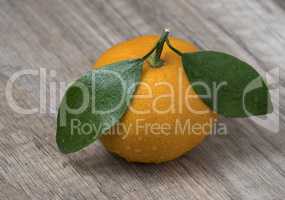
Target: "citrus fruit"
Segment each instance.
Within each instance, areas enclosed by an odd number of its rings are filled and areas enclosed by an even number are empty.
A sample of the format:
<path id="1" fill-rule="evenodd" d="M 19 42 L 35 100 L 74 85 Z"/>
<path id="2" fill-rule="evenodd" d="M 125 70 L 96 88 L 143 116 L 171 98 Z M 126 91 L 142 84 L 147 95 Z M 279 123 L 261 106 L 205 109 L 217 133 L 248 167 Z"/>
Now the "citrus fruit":
<path id="1" fill-rule="evenodd" d="M 202 142 L 211 130 L 217 118 L 217 114 L 211 111 L 207 106 L 193 90 L 183 69 L 180 57 L 167 46 L 165 44 L 160 58 L 165 62 L 159 67 L 153 67 L 147 62 L 144 63 L 141 81 L 136 90 L 128 110 L 121 119 L 119 123 L 112 128 L 109 132 L 103 135 L 100 139 L 103 144 L 109 151 L 118 155 L 131 162 L 152 163 L 159 163 L 175 159 L 180 156 L 189 151 Z M 124 60 L 140 58 L 152 49 L 158 40 L 160 36 L 152 35 L 137 37 L 113 46 L 101 55 L 94 66 L 94 68 Z M 171 44 L 183 52 L 196 52 L 198 49 L 193 43 L 172 37 L 168 38 Z"/>

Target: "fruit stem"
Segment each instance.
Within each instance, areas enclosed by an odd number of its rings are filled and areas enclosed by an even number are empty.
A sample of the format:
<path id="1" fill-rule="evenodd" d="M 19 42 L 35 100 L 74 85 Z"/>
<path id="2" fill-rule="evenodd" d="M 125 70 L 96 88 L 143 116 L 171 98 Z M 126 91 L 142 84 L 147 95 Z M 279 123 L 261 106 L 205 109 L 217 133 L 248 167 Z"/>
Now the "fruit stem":
<path id="1" fill-rule="evenodd" d="M 184 55 L 183 54 L 183 53 L 171 45 L 169 40 L 167 38 L 166 44 L 167 42 L 168 47 L 180 56 Z"/>
<path id="2" fill-rule="evenodd" d="M 147 60 L 151 66 L 151 67 L 156 68 L 161 67 L 164 63 L 164 61 L 160 59 L 163 50 L 164 44 L 167 40 L 169 34 L 169 30 L 167 29 L 165 29 L 156 45 L 155 46 L 147 55 L 143 57 L 144 61 L 146 58 Z"/>

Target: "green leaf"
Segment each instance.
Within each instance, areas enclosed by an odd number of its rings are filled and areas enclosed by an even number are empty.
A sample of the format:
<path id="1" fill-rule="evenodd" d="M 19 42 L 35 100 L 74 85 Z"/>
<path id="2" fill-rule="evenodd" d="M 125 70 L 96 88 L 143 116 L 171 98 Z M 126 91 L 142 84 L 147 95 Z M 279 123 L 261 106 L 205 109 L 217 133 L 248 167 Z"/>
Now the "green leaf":
<path id="1" fill-rule="evenodd" d="M 57 124 L 57 133 L 56 138 L 59 149 L 64 153 L 69 153 L 77 151 L 87 146 L 95 141 L 100 135 L 104 133 L 117 123 L 127 110 L 137 84 L 140 79 L 142 71 L 143 60 L 138 59 L 136 60 L 124 61 L 109 65 L 99 69 L 88 72 L 70 86 L 64 96 L 58 111 Z"/>
<path id="2" fill-rule="evenodd" d="M 202 51 L 195 53 L 186 53 L 182 54 L 182 60 L 185 71 L 194 90 L 212 110 L 226 117 L 246 117 L 256 115 L 263 115 L 272 112 L 272 105 L 267 86 L 262 78 L 252 66 L 230 55 L 224 53 L 209 51 Z"/>

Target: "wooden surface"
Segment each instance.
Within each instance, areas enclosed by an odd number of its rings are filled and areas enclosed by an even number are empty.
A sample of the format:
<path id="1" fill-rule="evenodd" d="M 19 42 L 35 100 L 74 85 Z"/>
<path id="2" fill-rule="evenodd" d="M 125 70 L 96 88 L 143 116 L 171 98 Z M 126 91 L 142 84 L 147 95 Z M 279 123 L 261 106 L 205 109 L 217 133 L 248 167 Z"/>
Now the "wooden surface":
<path id="1" fill-rule="evenodd" d="M 0 0 L 0 134 L 0 199 L 101 199 L 209 199 L 218 200 L 223 199 L 278 200 L 285 199 L 285 128 L 284 123 L 285 111 L 284 92 L 285 64 L 285 1 L 281 0 L 159 0 L 116 0 L 112 1 L 94 0 Z M 170 28 L 173 35 L 186 39 L 193 39 L 204 48 L 229 52 L 251 63 L 261 73 L 271 72 L 272 69 L 280 68 L 280 103 L 275 105 L 275 112 L 280 111 L 279 131 L 270 131 L 250 119 L 222 119 L 228 126 L 228 136 L 211 136 L 200 146 L 180 159 L 161 165 L 152 165 L 130 164 L 108 153 L 98 142 L 85 150 L 69 156 L 59 153 L 55 143 L 55 106 L 48 100 L 45 112 L 29 115 L 17 114 L 9 105 L 5 95 L 5 88 L 10 77 L 15 73 L 24 69 L 55 71 L 56 77 L 49 76 L 46 85 L 51 82 L 58 84 L 62 81 L 69 82 L 83 74 L 102 52 L 117 42 L 142 34 L 160 33 L 164 27 Z M 14 85 L 13 95 L 19 105 L 25 108 L 39 107 L 39 76 L 22 76 Z M 58 91 L 56 106 L 59 102 Z M 51 91 L 49 85 L 46 92 Z"/>

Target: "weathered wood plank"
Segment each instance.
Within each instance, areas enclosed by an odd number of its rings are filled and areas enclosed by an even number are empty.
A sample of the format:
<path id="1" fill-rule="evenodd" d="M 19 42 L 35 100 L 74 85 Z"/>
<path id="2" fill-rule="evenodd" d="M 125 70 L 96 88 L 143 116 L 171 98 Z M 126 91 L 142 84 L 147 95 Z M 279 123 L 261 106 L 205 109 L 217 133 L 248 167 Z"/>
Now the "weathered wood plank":
<path id="1" fill-rule="evenodd" d="M 285 5 L 283 0 L 182 0 L 174 1 L 168 0 L 148 1 L 120 0 L 116 1 L 90 0 L 50 0 L 46 1 L 26 0 L 0 0 L 0 118 L 0 199 L 181 199 L 285 199 L 285 148 L 284 125 L 285 103 L 281 100 L 285 95 L 284 85 L 285 77 L 285 20 Z M 169 27 L 175 35 L 182 38 L 195 40 L 202 48 L 226 51 L 242 58 L 255 65 L 257 70 L 263 73 L 269 72 L 276 67 L 280 67 L 280 100 L 279 104 L 280 118 L 280 132 L 273 133 L 254 123 L 251 119 L 236 120 L 220 119 L 228 125 L 229 134 L 225 136 L 212 136 L 204 143 L 190 153 L 175 161 L 160 165 L 148 165 L 130 164 L 107 153 L 99 142 L 83 151 L 70 156 L 60 154 L 55 144 L 55 108 L 59 101 L 59 91 L 57 91 L 56 104 L 52 106 L 47 102 L 47 113 L 37 113 L 33 115 L 20 115 L 11 109 L 5 95 L 6 83 L 14 73 L 22 69 L 55 71 L 56 76 L 48 76 L 47 83 L 54 82 L 58 87 L 61 81 L 69 82 L 83 74 L 102 52 L 115 43 L 137 35 L 159 33 L 165 27 Z M 39 106 L 39 77 L 25 76 L 14 85 L 14 97 L 21 106 L 28 108 Z M 47 85 L 47 92 L 51 89 L 52 85 Z"/>

